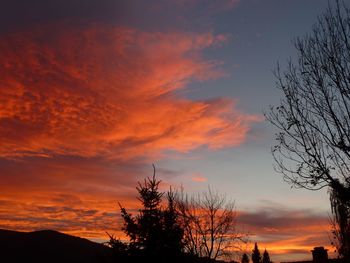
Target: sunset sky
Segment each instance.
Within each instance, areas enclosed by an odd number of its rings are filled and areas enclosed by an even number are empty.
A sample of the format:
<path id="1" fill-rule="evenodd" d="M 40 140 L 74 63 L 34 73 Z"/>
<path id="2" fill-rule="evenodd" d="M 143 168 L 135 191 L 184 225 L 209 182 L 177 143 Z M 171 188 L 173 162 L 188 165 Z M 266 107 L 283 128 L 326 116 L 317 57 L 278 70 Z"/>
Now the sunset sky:
<path id="1" fill-rule="evenodd" d="M 51 229 L 100 241 L 107 239 L 105 231 L 118 234 L 121 223 L 116 202 L 122 202 L 126 207 L 137 208 L 135 182 L 153 174 L 152 163 L 156 165 L 158 178 L 162 180 L 162 190 L 183 185 L 187 193 L 201 193 L 209 187 L 223 193 L 236 202 L 240 223 L 251 235 L 251 242 L 257 241 L 261 249 L 268 249 L 273 261 L 309 259 L 314 246 L 330 246 L 329 218 L 330 210 L 327 189 L 315 192 L 292 188 L 274 170 L 270 149 L 274 144 L 274 129 L 264 120 L 263 111 L 278 103 L 281 95 L 274 85 L 275 80 L 272 72 L 279 60 L 283 68 L 288 58 L 295 55 L 292 40 L 309 32 L 320 13 L 326 9 L 328 0 L 82 0 L 3 0 L 0 10 L 0 228 L 24 231 Z M 253 245 L 247 247 L 249 254 Z"/>

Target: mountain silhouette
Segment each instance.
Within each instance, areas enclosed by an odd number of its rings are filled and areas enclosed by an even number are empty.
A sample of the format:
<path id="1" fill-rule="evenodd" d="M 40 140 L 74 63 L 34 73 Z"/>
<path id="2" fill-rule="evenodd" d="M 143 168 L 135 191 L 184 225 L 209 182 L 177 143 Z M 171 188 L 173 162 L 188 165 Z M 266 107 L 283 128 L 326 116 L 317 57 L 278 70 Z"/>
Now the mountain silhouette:
<path id="1" fill-rule="evenodd" d="M 48 263 L 46 262 L 57 263 L 108 263 L 112 262 L 112 253 L 111 249 L 101 244 L 90 241 L 86 239 L 73 236 L 50 230 L 46 230 L 31 232 L 20 232 L 0 229 L 0 262 L 7 262 L 11 263 L 24 262 Z"/>

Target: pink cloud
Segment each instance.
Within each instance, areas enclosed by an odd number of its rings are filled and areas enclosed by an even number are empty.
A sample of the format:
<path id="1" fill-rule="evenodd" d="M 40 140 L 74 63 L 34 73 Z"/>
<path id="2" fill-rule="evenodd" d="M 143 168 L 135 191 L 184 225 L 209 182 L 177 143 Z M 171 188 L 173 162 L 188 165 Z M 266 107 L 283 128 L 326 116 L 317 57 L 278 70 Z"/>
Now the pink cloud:
<path id="1" fill-rule="evenodd" d="M 0 153 L 2 157 L 25 156 L 75 155 L 87 157 L 104 156 L 127 159 L 159 154 L 164 150 L 169 149 L 181 152 L 187 152 L 203 145 L 213 149 L 236 146 L 244 142 L 249 128 L 249 123 L 258 119 L 254 116 L 248 116 L 235 109 L 235 103 L 228 99 L 219 99 L 208 101 L 193 101 L 175 95 L 175 91 L 185 88 L 187 83 L 194 80 L 205 80 L 219 77 L 223 73 L 216 69 L 217 62 L 201 59 L 200 51 L 221 41 L 223 36 L 215 36 L 209 33 L 203 34 L 144 32 L 129 28 L 112 28 L 95 26 L 90 28 L 71 29 L 57 26 L 37 29 L 31 32 L 9 35 L 1 38 L 0 95 L 0 142 L 2 146 Z"/>
<path id="2" fill-rule="evenodd" d="M 178 32 L 165 33 L 145 32 L 130 28 L 99 26 L 70 28 L 61 23 L 0 37 L 0 128 L 0 208 L 0 227 L 21 230 L 31 230 L 41 228 L 49 228 L 87 237 L 104 237 L 105 230 L 118 231 L 117 200 L 129 207 L 136 208 L 136 181 L 152 173 L 149 164 L 146 169 L 144 164 L 164 157 L 166 151 L 171 150 L 181 154 L 203 146 L 211 150 L 237 146 L 245 141 L 252 122 L 258 121 L 258 117 L 244 114 L 237 110 L 235 101 L 225 98 L 197 101 L 181 97 L 177 91 L 184 89 L 193 81 L 203 81 L 220 77 L 225 73 L 218 69 L 220 62 L 204 59 L 202 55 L 203 50 L 225 41 L 225 37 L 209 33 L 197 34 Z"/>
<path id="3" fill-rule="evenodd" d="M 203 183 L 208 181 L 208 179 L 202 175 L 198 173 L 196 173 L 192 175 L 191 179 L 194 183 L 195 182 Z"/>

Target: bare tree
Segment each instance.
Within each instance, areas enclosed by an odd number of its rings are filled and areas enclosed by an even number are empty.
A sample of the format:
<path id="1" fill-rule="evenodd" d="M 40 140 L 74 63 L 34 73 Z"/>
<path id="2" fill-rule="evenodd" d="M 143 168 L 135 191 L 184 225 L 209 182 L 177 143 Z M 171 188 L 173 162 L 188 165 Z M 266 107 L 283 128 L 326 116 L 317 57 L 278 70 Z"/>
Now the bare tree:
<path id="1" fill-rule="evenodd" d="M 278 66 L 276 71 L 277 87 L 284 93 L 279 107 L 271 107 L 265 118 L 280 130 L 276 137 L 277 143 L 272 150 L 276 165 L 276 170 L 284 174 L 284 179 L 293 185 L 311 190 L 318 190 L 328 186 L 332 194 L 331 198 L 334 214 L 343 216 L 341 220 L 349 222 L 350 216 L 349 212 L 339 213 L 339 202 L 349 210 L 350 204 L 350 13 L 348 8 L 337 0 L 335 7 L 329 6 L 326 12 L 320 16 L 311 33 L 301 38 L 297 38 L 295 42 L 298 58 L 296 62 L 290 61 L 286 70 L 282 72 Z M 349 237 L 350 233 L 342 233 Z"/>
<path id="2" fill-rule="evenodd" d="M 237 214 L 235 208 L 235 203 L 227 200 L 226 196 L 212 191 L 209 187 L 208 191 L 202 194 L 189 197 L 189 196 L 182 193 L 178 194 L 177 203 L 177 207 L 181 218 L 184 231 L 184 242 L 187 252 L 202 257 L 206 257 L 214 259 L 230 255 L 234 249 L 238 247 L 240 242 L 245 242 L 247 235 L 240 233 L 237 227 Z"/>
<path id="3" fill-rule="evenodd" d="M 350 213 L 350 209 L 349 205 L 345 204 L 337 197 L 337 193 L 335 190 L 331 190 L 331 201 L 333 216 L 331 219 L 332 231 L 334 238 L 333 245 L 337 248 L 338 254 L 347 259 L 349 259 L 350 251 L 349 252 L 350 246 L 350 222 L 349 217 Z"/>

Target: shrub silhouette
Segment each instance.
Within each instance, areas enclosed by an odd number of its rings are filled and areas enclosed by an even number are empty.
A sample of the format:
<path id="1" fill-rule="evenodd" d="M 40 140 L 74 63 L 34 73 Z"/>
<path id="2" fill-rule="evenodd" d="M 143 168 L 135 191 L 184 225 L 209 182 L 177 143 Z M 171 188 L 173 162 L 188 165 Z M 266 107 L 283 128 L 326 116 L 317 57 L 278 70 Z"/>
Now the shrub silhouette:
<path id="1" fill-rule="evenodd" d="M 249 263 L 249 258 L 247 254 L 245 252 L 242 256 L 241 263 Z"/>

